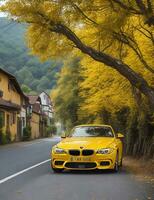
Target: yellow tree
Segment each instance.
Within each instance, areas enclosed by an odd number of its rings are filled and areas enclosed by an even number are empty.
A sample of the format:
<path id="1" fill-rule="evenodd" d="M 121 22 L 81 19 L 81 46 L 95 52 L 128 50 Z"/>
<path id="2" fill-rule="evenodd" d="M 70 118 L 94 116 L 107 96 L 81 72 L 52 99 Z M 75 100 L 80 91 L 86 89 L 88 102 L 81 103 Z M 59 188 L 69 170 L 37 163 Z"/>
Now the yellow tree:
<path id="1" fill-rule="evenodd" d="M 93 61 L 92 61 L 87 57 L 85 57 L 81 62 L 82 68 L 81 75 L 83 76 L 83 80 L 80 84 L 80 96 L 85 100 L 81 102 L 79 111 L 78 112 L 79 116 L 81 119 L 88 118 L 93 122 L 100 122 L 104 121 L 105 123 L 109 123 L 103 116 L 104 111 L 106 111 L 112 115 L 113 115 L 114 118 L 114 114 L 118 112 L 122 109 L 126 107 L 130 108 L 135 106 L 135 104 L 132 92 L 132 88 L 129 83 L 129 82 L 125 80 L 125 78 L 120 75 L 116 72 L 116 70 L 109 69 L 104 65 L 103 67 L 100 63 Z"/>
<path id="2" fill-rule="evenodd" d="M 80 49 L 83 53 L 88 55 L 93 59 L 110 67 L 120 73 L 124 77 L 136 88 L 149 99 L 150 103 L 154 108 L 154 91 L 146 78 L 142 75 L 138 73 L 138 68 L 136 71 L 133 63 L 131 66 L 126 62 L 121 57 L 117 56 L 115 51 L 108 51 L 119 39 L 121 42 L 121 49 L 123 45 L 129 45 L 135 52 L 137 48 L 136 56 L 140 56 L 140 61 L 148 68 L 147 62 L 141 61 L 142 56 L 139 51 L 136 44 L 131 42 L 129 36 L 129 30 L 132 30 L 134 26 L 133 21 L 138 21 L 138 26 L 141 21 L 145 29 L 145 25 L 147 32 L 139 28 L 140 33 L 147 35 L 147 33 L 153 38 L 153 33 L 150 29 L 154 24 L 154 13 L 153 9 L 154 5 L 152 0 L 145 1 L 141 0 L 135 0 L 131 1 L 127 0 L 122 1 L 120 0 L 91 0 L 87 1 L 83 0 L 57 0 L 59 1 L 51 0 L 8 0 L 6 4 L 2 7 L 2 11 L 8 12 L 12 18 L 21 22 L 25 22 L 30 24 L 28 34 L 28 41 L 29 45 L 32 49 L 33 53 L 39 55 L 43 59 L 47 59 L 60 53 L 61 52 L 69 52 L 74 48 Z M 153 67 L 150 66 L 151 72 L 149 73 L 153 73 Z M 136 46 L 132 48 L 132 44 Z M 125 41 L 125 37 L 128 41 Z"/>
<path id="3" fill-rule="evenodd" d="M 82 66 L 81 74 L 84 80 L 80 84 L 80 95 L 83 100 L 80 104 L 79 108 L 78 113 L 79 120 L 84 121 L 87 123 L 99 123 L 112 124 L 117 131 L 121 131 L 125 133 L 125 137 L 127 153 L 134 153 L 134 155 L 138 154 L 140 155 L 147 154 L 151 157 L 153 155 L 152 150 L 152 145 L 153 129 L 152 122 L 151 113 L 148 108 L 146 100 L 141 96 L 139 92 L 134 89 L 125 78 L 120 75 L 115 70 L 109 69 L 98 62 L 92 61 L 89 57 L 84 57 L 81 62 Z M 134 62 L 136 66 L 140 66 L 140 61 L 136 59 L 136 53 L 132 50 L 127 56 L 128 62 Z M 152 83 L 152 75 L 150 78 L 148 71 L 143 72 L 140 70 L 147 78 Z M 144 146 L 142 145 L 144 142 Z"/>

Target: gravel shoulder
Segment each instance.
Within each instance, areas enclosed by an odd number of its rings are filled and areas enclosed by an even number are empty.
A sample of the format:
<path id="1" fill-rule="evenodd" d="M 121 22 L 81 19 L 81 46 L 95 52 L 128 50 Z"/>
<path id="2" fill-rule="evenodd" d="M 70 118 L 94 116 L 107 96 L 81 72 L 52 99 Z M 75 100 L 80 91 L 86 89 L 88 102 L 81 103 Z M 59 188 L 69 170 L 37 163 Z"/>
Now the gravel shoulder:
<path id="1" fill-rule="evenodd" d="M 125 157 L 123 163 L 124 168 L 129 172 L 135 176 L 138 180 L 145 181 L 145 182 L 153 184 L 153 188 L 154 186 L 154 159 L 148 159 L 148 160 L 144 158 L 136 159 L 138 158 L 129 157 Z"/>

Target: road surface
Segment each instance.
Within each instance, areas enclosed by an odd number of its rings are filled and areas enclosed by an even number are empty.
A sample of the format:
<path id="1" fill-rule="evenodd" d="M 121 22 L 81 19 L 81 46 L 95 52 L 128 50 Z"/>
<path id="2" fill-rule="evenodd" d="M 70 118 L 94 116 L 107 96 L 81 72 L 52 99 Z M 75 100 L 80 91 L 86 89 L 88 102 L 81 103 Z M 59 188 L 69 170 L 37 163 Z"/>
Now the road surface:
<path id="1" fill-rule="evenodd" d="M 59 138 L 52 138 L 50 139 L 45 139 L 24 143 L 19 143 L 11 145 L 0 147 L 0 200 L 143 200 L 154 199 L 154 187 L 150 184 L 137 181 L 132 175 L 123 170 L 117 174 L 112 172 L 99 172 L 95 171 L 91 172 L 65 172 L 61 174 L 54 174 L 50 167 L 50 151 L 51 147 L 59 141 Z"/>

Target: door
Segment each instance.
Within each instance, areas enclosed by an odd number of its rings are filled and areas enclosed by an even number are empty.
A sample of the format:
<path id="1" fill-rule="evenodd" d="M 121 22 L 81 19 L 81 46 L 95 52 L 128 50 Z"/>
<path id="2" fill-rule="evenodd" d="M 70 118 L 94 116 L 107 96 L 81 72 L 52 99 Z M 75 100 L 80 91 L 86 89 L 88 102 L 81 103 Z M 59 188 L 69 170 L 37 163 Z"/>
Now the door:
<path id="1" fill-rule="evenodd" d="M 17 141 L 20 141 L 22 137 L 22 122 L 20 117 L 17 117 Z"/>

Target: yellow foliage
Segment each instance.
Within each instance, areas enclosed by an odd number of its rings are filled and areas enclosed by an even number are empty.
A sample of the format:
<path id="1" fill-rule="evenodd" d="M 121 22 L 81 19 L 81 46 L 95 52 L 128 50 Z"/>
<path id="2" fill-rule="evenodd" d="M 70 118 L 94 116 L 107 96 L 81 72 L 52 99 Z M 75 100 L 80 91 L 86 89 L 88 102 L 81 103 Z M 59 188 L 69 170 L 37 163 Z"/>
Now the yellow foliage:
<path id="1" fill-rule="evenodd" d="M 31 49 L 33 54 L 38 55 L 42 60 L 46 60 L 52 57 L 63 57 L 67 58 L 73 53 L 79 56 L 80 53 L 74 48 L 73 43 L 67 40 L 66 37 L 52 31 L 56 23 L 59 23 L 64 25 L 71 29 L 81 40 L 84 44 L 90 46 L 99 51 L 107 54 L 123 61 L 144 78 L 148 82 L 150 86 L 154 87 L 154 74 L 150 71 L 154 70 L 154 32 L 153 27 L 150 27 L 144 24 L 144 18 L 138 15 L 133 14 L 127 10 L 121 8 L 116 4 L 112 5 L 110 0 L 90 0 L 86 1 L 80 0 L 61 0 L 57 1 L 41 0 L 9 0 L 1 9 L 8 12 L 11 16 L 19 21 L 23 21 L 29 24 L 27 36 L 28 45 Z M 93 60 L 86 56 L 84 56 L 81 62 L 82 66 L 81 76 L 85 79 L 80 84 L 80 95 L 84 100 L 80 105 L 79 114 L 81 118 L 85 115 L 96 115 L 96 120 L 100 121 L 100 114 L 104 108 L 113 114 L 123 107 L 128 106 L 132 111 L 136 105 L 132 91 L 132 87 L 129 82 L 115 70 Z M 65 76 L 66 70 L 68 74 L 68 69 L 64 68 L 61 73 Z M 132 1 L 130 5 L 136 7 L 135 1 Z M 56 96 L 58 94 L 58 89 L 54 91 Z M 127 4 L 129 1 L 123 1 Z"/>
<path id="2" fill-rule="evenodd" d="M 79 114 L 80 117 L 83 118 L 88 115 L 95 115 L 97 120 L 99 121 L 100 114 L 102 113 L 104 109 L 111 113 L 117 112 L 123 107 L 127 106 L 131 106 L 134 102 L 131 90 L 131 87 L 128 81 L 125 80 L 122 76 L 118 74 L 115 70 L 109 69 L 105 66 L 99 63 L 94 61 L 87 57 L 85 57 L 81 62 L 82 66 L 82 70 L 81 74 L 84 78 L 84 80 L 80 85 L 80 94 L 83 99 L 84 97 L 84 102 L 80 105 Z"/>

